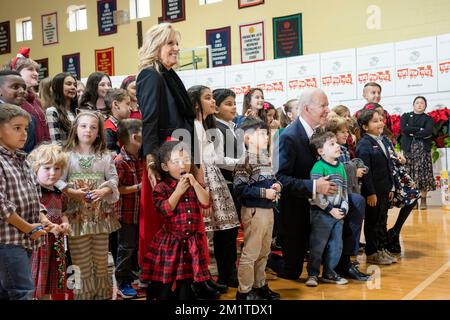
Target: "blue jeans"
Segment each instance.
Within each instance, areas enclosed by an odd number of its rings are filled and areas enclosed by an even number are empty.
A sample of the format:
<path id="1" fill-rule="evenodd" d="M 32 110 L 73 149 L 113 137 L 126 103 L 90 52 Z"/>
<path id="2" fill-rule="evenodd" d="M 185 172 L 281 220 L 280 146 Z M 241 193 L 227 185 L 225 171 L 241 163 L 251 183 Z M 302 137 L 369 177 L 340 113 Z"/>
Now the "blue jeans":
<path id="1" fill-rule="evenodd" d="M 0 300 L 32 300 L 35 288 L 31 270 L 31 251 L 21 246 L 10 244 L 4 244 L 0 243 Z"/>
<path id="2" fill-rule="evenodd" d="M 134 251 L 138 248 L 138 224 L 128 224 L 122 223 L 122 227 L 117 231 L 117 238 L 118 242 L 117 249 L 117 253 L 116 270 L 115 275 L 119 286 L 126 282 L 132 282 L 135 277 L 132 272 L 132 260 Z"/>
<path id="3" fill-rule="evenodd" d="M 339 261 L 342 251 L 343 246 L 342 242 L 343 219 L 339 220 L 319 209 L 311 208 L 310 216 L 311 222 L 310 247 L 310 260 L 307 266 L 308 276 L 318 276 L 320 272 L 320 268 L 322 261 L 322 255 L 324 259 L 323 264 L 323 276 L 331 277 L 336 276 L 335 268 Z"/>
<path id="4" fill-rule="evenodd" d="M 364 219 L 365 211 L 365 205 L 366 201 L 364 197 L 359 194 L 355 193 L 351 193 L 348 195 L 349 203 L 349 211 L 344 220 L 343 235 L 343 250 L 342 254 L 349 256 L 354 256 L 358 254 L 359 247 L 359 243 L 361 232 L 362 224 Z"/>

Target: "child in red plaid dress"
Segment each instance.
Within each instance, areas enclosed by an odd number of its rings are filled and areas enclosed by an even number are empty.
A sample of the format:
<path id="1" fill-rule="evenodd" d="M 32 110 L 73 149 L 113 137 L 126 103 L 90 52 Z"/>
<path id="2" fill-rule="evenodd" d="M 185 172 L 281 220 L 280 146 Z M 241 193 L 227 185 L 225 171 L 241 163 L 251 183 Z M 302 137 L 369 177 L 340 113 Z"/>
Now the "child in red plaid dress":
<path id="1" fill-rule="evenodd" d="M 202 222 L 201 208 L 207 209 L 210 205 L 208 192 L 204 189 L 191 173 L 191 162 L 189 150 L 178 141 L 170 141 L 163 144 L 160 149 L 157 162 L 163 180 L 154 187 L 153 196 L 157 212 L 163 216 L 164 221 L 162 227 L 154 237 L 146 254 L 143 273 L 144 278 L 151 281 L 147 291 L 147 299 L 169 300 L 172 296 L 171 289 L 176 281 L 175 298 L 181 300 L 192 299 L 191 281 L 200 282 L 210 279 L 207 260 L 209 255 L 204 245 L 203 246 L 205 234 Z"/>
<path id="2" fill-rule="evenodd" d="M 62 151 L 62 147 L 55 144 L 43 144 L 31 152 L 28 158 L 37 177 L 41 192 L 40 201 L 47 209 L 47 213 L 45 219 L 40 219 L 48 221 L 54 226 L 50 232 L 45 237 L 46 243 L 33 253 L 32 258 L 32 271 L 35 284 L 35 290 L 34 297 L 37 299 L 49 298 L 55 300 L 65 300 L 67 296 L 66 273 L 65 234 L 71 231 L 70 225 L 67 217 L 62 214 L 62 192 L 54 186 L 60 178 L 68 163 L 68 156 Z"/>

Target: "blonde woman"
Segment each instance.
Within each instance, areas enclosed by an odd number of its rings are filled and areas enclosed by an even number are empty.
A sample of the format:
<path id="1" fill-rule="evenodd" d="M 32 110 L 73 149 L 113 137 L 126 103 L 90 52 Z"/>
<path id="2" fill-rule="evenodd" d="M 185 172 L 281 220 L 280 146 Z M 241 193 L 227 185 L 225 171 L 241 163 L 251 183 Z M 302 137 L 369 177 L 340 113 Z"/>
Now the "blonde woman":
<path id="1" fill-rule="evenodd" d="M 143 269 L 143 280 L 146 280 L 146 272 L 147 264 L 144 260 L 145 251 L 153 237 L 162 225 L 162 218 L 154 209 L 152 195 L 152 190 L 159 178 L 156 167 L 155 153 L 162 143 L 173 138 L 179 139 L 179 135 L 173 136 L 174 131 L 178 129 L 185 129 L 184 133 L 191 142 L 195 141 L 194 134 L 194 122 L 196 115 L 186 90 L 180 78 L 174 70 L 178 62 L 180 34 L 168 23 L 162 23 L 153 27 L 148 30 L 144 39 L 143 45 L 139 51 L 139 73 L 136 80 L 137 90 L 137 100 L 142 113 L 143 129 L 142 136 L 143 143 L 142 147 L 144 157 L 147 161 L 147 166 L 145 166 L 142 180 L 140 225 L 139 262 Z M 198 289 L 199 296 L 213 298 L 218 295 L 215 289 L 205 283 Z M 151 297 L 151 292 L 147 295 Z"/>

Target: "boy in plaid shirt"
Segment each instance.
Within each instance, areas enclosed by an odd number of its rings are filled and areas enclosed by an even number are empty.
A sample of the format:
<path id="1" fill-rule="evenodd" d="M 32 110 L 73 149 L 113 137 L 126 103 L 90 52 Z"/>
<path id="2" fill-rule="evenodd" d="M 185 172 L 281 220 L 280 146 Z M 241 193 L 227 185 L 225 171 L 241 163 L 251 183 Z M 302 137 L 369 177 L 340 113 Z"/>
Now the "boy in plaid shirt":
<path id="1" fill-rule="evenodd" d="M 39 238 L 47 233 L 42 224 L 40 214 L 42 207 L 39 202 L 39 196 L 36 179 L 26 158 L 26 154 L 19 149 L 23 148 L 27 138 L 27 130 L 31 118 L 28 113 L 15 105 L 3 104 L 0 108 L 0 300 L 32 300 L 34 291 L 34 284 L 31 271 L 31 252 L 40 246 Z"/>
<path id="2" fill-rule="evenodd" d="M 137 250 L 138 238 L 138 219 L 140 204 L 140 195 L 142 175 L 142 161 L 139 155 L 142 142 L 142 121 L 137 119 L 126 119 L 118 122 L 117 132 L 118 138 L 122 146 L 119 153 L 114 160 L 119 179 L 119 184 L 120 200 L 115 204 L 122 227 L 118 231 L 117 241 L 118 241 L 116 270 L 115 275 L 118 283 L 119 293 L 123 298 L 132 298 L 136 296 L 138 292 L 130 285 L 134 278 L 132 271 L 132 264 L 134 252 Z"/>

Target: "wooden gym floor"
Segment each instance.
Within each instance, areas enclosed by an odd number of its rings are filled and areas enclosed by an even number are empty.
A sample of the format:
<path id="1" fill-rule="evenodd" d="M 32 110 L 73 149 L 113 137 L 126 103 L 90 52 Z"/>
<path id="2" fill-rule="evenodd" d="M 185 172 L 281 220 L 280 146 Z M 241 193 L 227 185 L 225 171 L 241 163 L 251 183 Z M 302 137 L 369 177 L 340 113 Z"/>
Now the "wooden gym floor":
<path id="1" fill-rule="evenodd" d="M 346 285 L 323 284 L 319 282 L 319 286 L 315 288 L 306 287 L 305 283 L 307 274 L 305 262 L 302 275 L 299 281 L 286 280 L 280 278 L 268 281 L 270 287 L 281 294 L 282 299 L 296 300 L 300 299 L 309 300 L 404 300 L 418 299 L 423 300 L 450 300 L 450 212 L 443 210 L 439 207 L 429 207 L 429 210 L 414 210 L 404 225 L 401 234 L 401 244 L 404 251 L 398 263 L 386 266 L 371 266 L 378 275 L 375 279 L 368 283 L 352 280 Z M 389 227 L 394 223 L 399 209 L 390 211 L 388 222 Z M 365 254 L 357 256 L 362 271 L 366 271 Z M 231 288 L 228 293 L 223 295 L 222 299 L 234 299 L 236 290 Z"/>
<path id="2" fill-rule="evenodd" d="M 280 293 L 283 300 L 433 300 L 450 300 L 450 211 L 446 211 L 439 207 L 431 207 L 427 210 L 414 210 L 403 227 L 401 235 L 401 243 L 403 251 L 398 263 L 386 266 L 373 265 L 369 267 L 378 275 L 370 282 L 359 282 L 351 279 L 347 285 L 324 284 L 319 282 L 319 286 L 315 288 L 306 287 L 304 283 L 306 279 L 306 262 L 300 280 L 296 281 L 281 279 L 267 280 L 271 289 Z M 228 293 L 222 295 L 221 299 L 235 300 L 236 288 L 230 288 Z M 388 226 L 393 225 L 399 211 L 394 209 L 389 212 Z M 361 254 L 357 258 L 360 263 L 360 269 L 365 272 L 367 268 L 365 254 Z"/>

